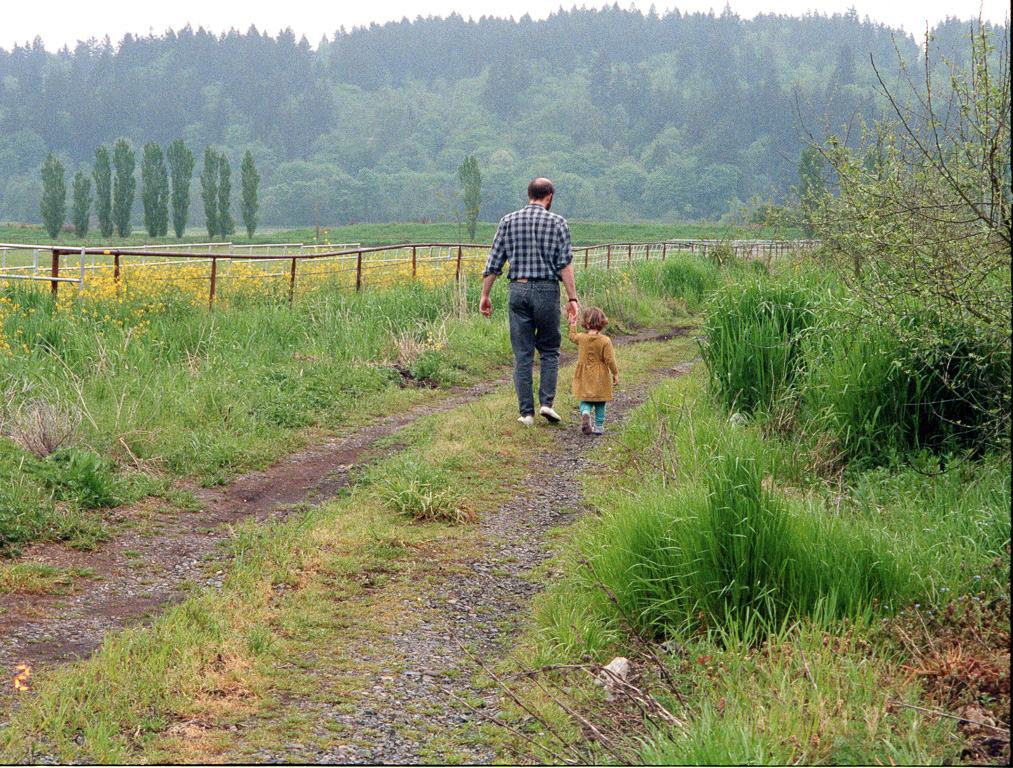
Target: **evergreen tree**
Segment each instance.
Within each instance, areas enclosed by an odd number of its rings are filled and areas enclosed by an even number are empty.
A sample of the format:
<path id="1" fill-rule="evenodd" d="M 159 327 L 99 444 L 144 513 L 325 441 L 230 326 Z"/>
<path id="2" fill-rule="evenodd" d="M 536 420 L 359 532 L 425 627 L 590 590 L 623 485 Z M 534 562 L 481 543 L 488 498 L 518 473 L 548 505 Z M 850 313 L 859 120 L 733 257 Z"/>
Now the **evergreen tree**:
<path id="1" fill-rule="evenodd" d="M 235 222 L 231 212 L 231 167 L 223 151 L 218 158 L 219 177 L 218 190 L 218 203 L 217 222 L 219 235 L 223 241 L 235 232 Z"/>
<path id="2" fill-rule="evenodd" d="M 73 182 L 73 207 L 72 212 L 75 234 L 82 238 L 87 235 L 89 228 L 92 199 L 91 186 L 91 181 L 82 171 L 78 171 L 75 175 Z"/>
<path id="3" fill-rule="evenodd" d="M 144 213 L 145 226 L 150 237 L 162 237 L 168 232 L 168 203 L 169 191 L 168 174 L 164 161 L 163 151 L 159 145 L 149 141 L 143 148 L 141 172 L 141 197 Z"/>
<path id="4" fill-rule="evenodd" d="M 218 190 L 219 168 L 219 156 L 211 147 L 207 147 L 205 152 L 203 169 L 200 176 L 200 180 L 202 188 L 202 199 L 204 207 L 206 228 L 210 240 L 214 240 L 219 230 L 218 221 Z"/>
<path id="5" fill-rule="evenodd" d="M 134 152 L 125 139 L 121 137 L 115 142 L 113 156 L 113 165 L 114 173 L 112 194 L 113 198 L 113 219 L 117 233 L 121 237 L 128 237 L 131 232 L 131 215 L 134 201 L 136 186 L 136 181 L 134 177 L 135 159 Z"/>
<path id="6" fill-rule="evenodd" d="M 66 215 L 66 200 L 65 169 L 61 162 L 50 153 L 47 157 L 41 171 L 43 188 L 40 204 L 40 210 L 45 228 L 51 239 L 56 239 L 64 223 Z"/>
<path id="7" fill-rule="evenodd" d="M 177 238 L 182 238 L 187 224 L 190 199 L 190 188 L 195 161 L 193 155 L 182 139 L 175 139 L 166 152 L 171 180 L 171 200 L 173 227 Z"/>
<path id="8" fill-rule="evenodd" d="M 95 184 L 96 200 L 96 212 L 100 233 L 103 238 L 109 238 L 113 232 L 111 167 L 109 154 L 106 146 L 99 146 L 95 151 L 95 162 L 92 173 Z"/>
<path id="9" fill-rule="evenodd" d="M 259 208 L 258 191 L 260 176 L 256 169 L 251 151 L 247 150 L 241 165 L 242 209 L 242 216 L 248 235 L 251 240 L 258 224 L 258 212 Z"/>
<path id="10" fill-rule="evenodd" d="M 467 155 L 458 169 L 458 176 L 463 188 L 463 201 L 465 209 L 465 219 L 470 241 L 474 243 L 477 223 L 482 201 L 481 192 L 481 177 L 476 158 L 472 155 Z"/>

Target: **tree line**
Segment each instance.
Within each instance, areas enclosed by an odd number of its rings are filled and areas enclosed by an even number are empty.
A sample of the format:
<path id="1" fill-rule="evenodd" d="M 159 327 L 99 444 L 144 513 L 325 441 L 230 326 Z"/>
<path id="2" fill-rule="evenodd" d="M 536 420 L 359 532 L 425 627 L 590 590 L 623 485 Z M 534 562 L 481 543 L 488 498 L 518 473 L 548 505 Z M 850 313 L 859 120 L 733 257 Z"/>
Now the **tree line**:
<path id="1" fill-rule="evenodd" d="M 218 34 L 188 27 L 162 34 L 87 41 L 49 53 L 40 40 L 0 52 L 0 220 L 30 221 L 39 215 L 40 170 L 50 152 L 73 174 L 92 165 L 94 147 L 125 137 L 136 148 L 184 136 L 191 145 L 215 146 L 236 166 L 250 150 L 262 175 L 261 216 L 265 224 L 290 225 L 399 220 L 451 220 L 464 216 L 457 171 L 461 158 L 474 155 L 483 173 L 481 218 L 492 221 L 517 206 L 529 178 L 547 174 L 557 183 L 559 212 L 578 219 L 715 219 L 756 198 L 782 200 L 793 193 L 809 128 L 846 137 L 861 120 L 872 123 L 885 109 L 872 60 L 890 83 L 898 74 L 897 61 L 917 62 L 920 40 L 854 13 L 792 17 L 764 14 L 747 21 L 732 13 L 643 13 L 614 7 L 561 10 L 545 19 L 434 17 L 332 32 L 313 46 L 287 29 L 274 36 L 255 28 Z M 950 18 L 932 31 L 943 56 L 932 67 L 965 57 L 967 24 Z"/>
<path id="2" fill-rule="evenodd" d="M 78 169 L 73 178 L 71 220 L 74 234 L 82 238 L 91 230 L 92 205 L 101 237 L 128 237 L 132 231 L 132 216 L 137 185 L 135 151 L 122 136 L 115 142 L 111 159 L 107 146 L 101 145 L 94 150 L 94 160 L 90 174 Z M 140 194 L 145 229 L 150 238 L 167 237 L 171 210 L 172 227 L 177 240 L 183 237 L 188 222 L 195 158 L 183 139 L 175 139 L 165 151 L 154 141 L 143 146 L 140 173 Z M 224 240 L 235 232 L 235 221 L 231 211 L 231 167 L 225 154 L 206 147 L 200 179 L 206 226 L 209 238 Z M 50 152 L 42 166 L 40 212 L 44 227 L 52 240 L 64 229 L 67 211 L 65 169 L 61 161 Z M 259 220 L 259 176 L 252 153 L 247 149 L 241 165 L 241 215 L 248 237 L 252 239 Z"/>

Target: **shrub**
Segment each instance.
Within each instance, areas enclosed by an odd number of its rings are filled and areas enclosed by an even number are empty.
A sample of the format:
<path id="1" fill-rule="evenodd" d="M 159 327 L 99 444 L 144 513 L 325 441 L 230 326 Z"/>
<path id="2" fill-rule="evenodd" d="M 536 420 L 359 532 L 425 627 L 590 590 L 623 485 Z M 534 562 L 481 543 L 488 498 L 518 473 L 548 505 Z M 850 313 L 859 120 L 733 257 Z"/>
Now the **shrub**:
<path id="1" fill-rule="evenodd" d="M 32 397 L 22 402 L 6 417 L 0 411 L 0 434 L 6 434 L 14 443 L 39 457 L 44 458 L 62 448 L 68 447 L 77 441 L 81 417 L 80 412 L 72 406 L 59 403 L 54 404 L 40 397 Z"/>
<path id="2" fill-rule="evenodd" d="M 112 459 L 100 456 L 88 450 L 77 448 L 71 448 L 55 452 L 50 459 L 52 472 L 46 479 L 48 485 L 53 489 L 55 498 L 62 500 L 75 500 L 84 508 L 91 509 L 114 506 L 122 502 L 124 498 L 122 484 L 117 476 L 115 464 Z"/>

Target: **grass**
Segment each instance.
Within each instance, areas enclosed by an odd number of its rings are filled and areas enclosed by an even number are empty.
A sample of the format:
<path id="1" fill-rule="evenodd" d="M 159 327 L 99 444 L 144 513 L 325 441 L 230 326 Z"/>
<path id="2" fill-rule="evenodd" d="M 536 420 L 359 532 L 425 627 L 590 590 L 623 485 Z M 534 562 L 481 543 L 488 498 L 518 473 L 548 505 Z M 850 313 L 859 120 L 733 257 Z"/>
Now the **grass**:
<path id="1" fill-rule="evenodd" d="M 960 754 L 962 738 L 947 715 L 970 703 L 1003 720 L 1008 704 L 1001 681 L 1008 675 L 1010 522 L 1009 453 L 958 454 L 924 449 L 895 454 L 892 464 L 845 463 L 820 424 L 805 423 L 806 409 L 779 403 L 809 374 L 804 343 L 791 352 L 792 324 L 778 313 L 805 306 L 780 278 L 760 290 L 768 299 L 757 301 L 752 277 L 742 288 L 728 283 L 707 306 L 722 314 L 703 323 L 730 360 L 744 360 L 743 337 L 724 329 L 753 310 L 770 335 L 747 344 L 749 357 L 789 351 L 784 364 L 743 364 L 744 381 L 766 381 L 751 418 L 728 418 L 728 408 L 742 409 L 744 387 L 729 397 L 728 381 L 712 347 L 710 373 L 701 370 L 660 386 L 615 438 L 614 450 L 599 457 L 605 467 L 586 484 L 586 496 L 600 511 L 574 526 L 551 569 L 567 575 L 535 602 L 535 626 L 522 645 L 531 668 L 633 655 L 646 664 L 647 649 L 675 648 L 667 662 L 681 692 L 664 700 L 689 726 L 646 730 L 635 760 L 655 764 L 938 763 Z M 574 682 L 557 694 L 578 701 L 593 694 Z M 541 700 L 537 689 L 523 683 L 516 688 L 528 702 Z"/>
<path id="2" fill-rule="evenodd" d="M 785 427 L 771 413 L 733 422 L 708 392 L 706 371 L 699 369 L 654 388 L 646 403 L 594 451 L 584 497 L 600 511 L 557 536 L 558 558 L 545 566 L 551 586 L 537 601 L 533 629 L 514 649 L 528 668 L 624 655 L 643 661 L 617 610 L 578 562 L 579 554 L 596 566 L 647 641 L 669 640 L 667 662 L 679 686 L 662 701 L 690 727 L 638 730 L 638 717 L 620 719 L 642 741 L 629 743 L 636 761 L 664 763 L 938 763 L 961 752 L 954 721 L 932 714 L 974 702 L 999 714 L 1009 703 L 951 660 L 964 648 L 981 670 L 1000 670 L 1009 635 L 1009 456 L 962 462 L 930 453 L 908 455 L 909 464 L 826 473 L 816 439 Z M 524 430 L 513 420 L 514 398 L 508 388 L 421 420 L 398 436 L 405 445 L 370 471 L 371 483 L 283 523 L 238 525 L 229 547 L 223 588 L 193 595 L 145 628 L 113 635 L 90 661 L 33 677 L 33 691 L 0 732 L 0 755 L 16 763 L 34 750 L 55 751 L 63 762 L 247 762 L 258 747 L 318 739 L 313 718 L 292 714 L 284 699 L 350 701 L 379 668 L 356 657 L 356 642 L 421 622 L 429 586 L 446 584 L 478 546 L 473 529 L 398 514 L 402 492 L 413 502 L 452 487 L 464 501 L 437 505 L 489 514 L 514 495 L 531 453 L 555 446 L 553 430 Z M 200 378 L 221 370 L 285 397 L 308 398 L 294 414 L 314 412 L 314 424 L 270 427 L 264 413 L 235 413 L 216 428 L 242 427 L 255 450 L 259 430 L 294 441 L 362 417 L 314 404 L 314 369 L 327 355 L 358 364 L 320 329 L 318 339 L 301 330 L 354 326 L 358 310 L 390 308 L 375 296 L 362 305 L 332 300 L 296 317 L 254 308 L 255 322 L 185 314 L 190 333 L 164 336 L 178 363 L 195 357 L 197 376 L 179 374 L 178 392 L 202 396 L 187 425 L 201 435 L 200 413 L 229 414 L 222 388 L 199 389 Z M 428 337 L 440 339 L 441 362 L 463 377 L 501 372 L 510 355 L 502 324 L 455 314 L 453 295 L 416 325 L 395 311 L 383 330 L 365 320 L 342 341 L 356 350 L 370 349 L 369 335 L 410 353 Z M 693 295 L 675 298 L 653 272 L 643 271 L 620 287 L 589 273 L 580 291 L 608 307 L 616 326 L 633 327 L 641 317 L 687 318 Z M 619 348 L 624 387 L 647 381 L 696 355 L 695 341 L 687 339 Z M 580 728 L 527 675 L 511 685 L 539 713 L 534 718 L 503 703 L 501 716 L 540 740 L 548 723 L 572 743 L 580 742 Z M 375 413 L 394 414 L 429 394 L 394 386 L 376 389 L 350 378 L 348 390 Z M 218 472 L 223 480 L 246 460 L 223 435 L 217 449 L 236 463 L 220 464 L 191 447 L 181 454 L 199 477 Z M 497 729 L 474 736 L 504 750 L 504 759 L 547 760 L 546 755 Z M 553 681 L 577 701 L 609 712 L 602 689 L 556 676 Z M 251 363 L 240 371 L 225 365 L 246 333 L 255 340 Z M 111 384 L 103 423 L 116 423 L 115 408 L 126 377 Z M 270 379 L 271 364 L 310 380 L 305 384 Z M 228 724 L 246 722 L 242 738 L 193 723 Z M 295 360 L 290 340 L 307 339 L 314 360 Z M 434 732 L 433 750 L 454 747 Z M 577 405 L 561 391 L 556 408 Z M 400 488 L 381 488 L 389 478 L 404 478 Z M 358 738 L 336 726 L 342 744 Z"/>
<path id="3" fill-rule="evenodd" d="M 476 316 L 459 318 L 455 292 L 414 288 L 387 296 L 325 296 L 294 316 L 288 308 L 257 306 L 210 315 L 173 302 L 147 315 L 146 333 L 136 335 L 89 312 L 69 318 L 44 300 L 33 305 L 30 330 L 60 324 L 61 356 L 41 347 L 15 362 L 13 374 L 63 381 L 62 397 L 84 412 L 77 440 L 94 445 L 127 444 L 131 461 L 163 466 L 214 483 L 257 463 L 258 439 L 264 439 L 265 459 L 287 448 L 305 431 L 363 419 L 365 414 L 396 413 L 423 395 L 417 390 L 403 390 L 369 359 L 420 352 L 412 365 L 429 367 L 430 378 L 445 368 L 458 378 L 484 373 L 510 359 L 504 329 Z M 334 599 L 364 591 L 385 595 L 384 585 L 401 583 L 401 562 L 413 556 L 421 542 L 442 540 L 444 527 L 406 528 L 396 513 L 417 511 L 412 506 L 390 510 L 392 499 L 353 493 L 340 502 L 290 525 L 270 528 L 239 527 L 232 543 L 227 581 L 220 595 L 198 594 L 156 619 L 150 631 L 132 629 L 111 637 L 91 661 L 50 678 L 38 674 L 33 683 L 37 698 L 11 731 L 23 734 L 7 743 L 8 755 L 26 748 L 40 728 L 60 752 L 102 762 L 122 762 L 134 754 L 179 754 L 161 738 L 170 727 L 200 714 L 217 717 L 243 712 L 250 692 L 263 691 L 270 661 L 293 651 L 293 637 L 309 643 L 331 643 L 334 629 L 348 630 L 354 619 L 333 615 Z M 437 465 L 476 509 L 508 495 L 509 484 L 489 483 L 489 470 L 522 465 L 529 450 L 550 437 L 524 431 L 511 418 L 512 392 L 489 397 L 407 431 L 407 439 L 420 441 L 416 459 L 394 458 L 377 477 L 398 478 L 410 460 L 420 471 L 408 494 L 413 505 L 435 477 L 428 468 Z M 127 474 L 90 449 L 78 448 L 41 459 L 3 442 L 9 472 L 22 480 L 18 508 L 33 516 L 56 493 L 75 498 L 75 516 L 86 520 L 86 506 L 123 497 Z M 11 588 L 54 588 L 58 575 L 11 571 Z M 51 533 L 55 509 L 30 523 L 11 545 Z M 357 399 L 358 409 L 347 414 L 329 411 L 337 393 Z M 141 671 L 97 692 L 102 680 L 136 664 Z M 169 502 L 190 509 L 194 502 L 186 493 L 159 488 Z M 440 504 L 421 509 L 421 518 L 462 511 L 463 507 Z M 266 599 L 280 588 L 291 591 L 280 609 Z M 392 604 L 384 621 L 392 625 L 404 617 Z M 260 399 L 247 399 L 240 390 L 253 384 Z M 435 448 L 429 446 L 434 427 L 441 436 Z M 128 409 L 121 406 L 139 398 L 142 404 Z M 440 353 L 436 366 L 424 353 Z M 90 711 L 87 723 L 75 714 Z M 409 336 L 418 343 L 397 345 Z M 489 440 L 497 432 L 510 439 Z"/>

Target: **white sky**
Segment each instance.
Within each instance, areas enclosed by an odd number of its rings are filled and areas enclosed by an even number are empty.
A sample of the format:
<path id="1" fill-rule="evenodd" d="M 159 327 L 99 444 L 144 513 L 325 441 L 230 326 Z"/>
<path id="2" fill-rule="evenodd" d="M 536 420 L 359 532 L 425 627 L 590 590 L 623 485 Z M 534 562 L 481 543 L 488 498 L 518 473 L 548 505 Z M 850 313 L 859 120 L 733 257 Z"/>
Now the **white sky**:
<path id="1" fill-rule="evenodd" d="M 15 43 L 24 45 L 40 35 L 48 51 L 55 51 L 67 44 L 72 50 L 78 40 L 108 36 L 117 44 L 127 32 L 141 36 L 162 34 L 169 29 L 177 30 L 188 24 L 218 33 L 234 28 L 244 33 L 251 24 L 273 36 L 290 26 L 298 38 L 304 35 L 314 48 L 324 34 L 330 38 L 337 29 L 428 16 L 444 17 L 455 11 L 467 19 L 486 15 L 518 19 L 526 13 L 539 20 L 562 7 L 602 7 L 603 0 L 555 0 L 457 0 L 368 0 L 359 2 L 308 0 L 182 0 L 146 2 L 135 0 L 105 0 L 96 4 L 79 0 L 8 0 L 0 22 L 0 47 L 10 51 Z M 825 0 L 817 5 L 807 0 L 729 0 L 732 10 L 745 20 L 766 12 L 798 17 L 812 11 L 824 14 L 843 13 L 853 6 L 859 15 L 914 34 L 919 40 L 924 34 L 926 22 L 932 25 L 948 16 L 968 20 L 980 14 L 987 20 L 1001 24 L 1009 15 L 1009 0 Z M 684 0 L 677 2 L 654 0 L 659 15 L 675 7 L 684 12 L 723 11 L 725 0 Z M 619 0 L 622 8 L 634 6 L 646 12 L 652 0 Z"/>

